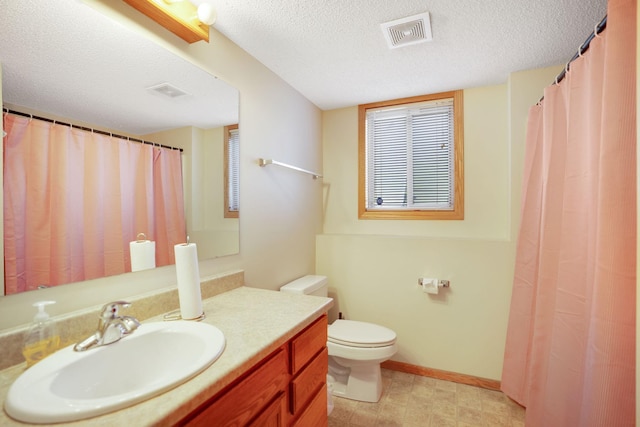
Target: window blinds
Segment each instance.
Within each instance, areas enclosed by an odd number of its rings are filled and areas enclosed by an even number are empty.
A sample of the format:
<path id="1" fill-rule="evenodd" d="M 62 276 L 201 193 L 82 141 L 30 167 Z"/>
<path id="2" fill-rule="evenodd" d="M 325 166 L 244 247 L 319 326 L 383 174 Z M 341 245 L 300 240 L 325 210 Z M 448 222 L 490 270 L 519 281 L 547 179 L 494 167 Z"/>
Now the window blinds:
<path id="1" fill-rule="evenodd" d="M 368 110 L 366 120 L 366 156 L 367 160 L 366 177 L 366 208 L 372 210 L 398 209 L 417 210 L 452 210 L 454 199 L 454 131 L 453 98 L 395 107 L 387 107 Z"/>

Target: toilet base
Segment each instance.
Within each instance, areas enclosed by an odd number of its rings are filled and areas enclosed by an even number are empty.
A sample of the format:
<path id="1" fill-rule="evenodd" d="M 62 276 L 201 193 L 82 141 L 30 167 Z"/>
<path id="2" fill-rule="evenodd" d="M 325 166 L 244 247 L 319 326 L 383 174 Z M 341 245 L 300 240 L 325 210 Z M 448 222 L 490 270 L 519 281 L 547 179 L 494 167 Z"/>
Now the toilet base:
<path id="1" fill-rule="evenodd" d="M 367 364 L 354 366 L 347 368 L 348 374 L 345 371 L 345 367 L 339 365 L 330 357 L 328 380 L 332 383 L 333 395 L 336 396 L 364 402 L 378 402 L 382 394 L 382 379 L 380 365 L 379 363 Z"/>

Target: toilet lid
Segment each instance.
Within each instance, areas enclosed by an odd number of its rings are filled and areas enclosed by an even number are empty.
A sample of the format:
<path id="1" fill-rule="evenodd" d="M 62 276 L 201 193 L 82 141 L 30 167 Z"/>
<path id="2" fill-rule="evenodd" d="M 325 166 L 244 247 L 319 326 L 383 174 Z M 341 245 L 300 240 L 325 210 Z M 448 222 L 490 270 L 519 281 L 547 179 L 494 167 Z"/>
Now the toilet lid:
<path id="1" fill-rule="evenodd" d="M 396 342 L 396 335 L 394 331 L 385 327 L 371 323 L 349 320 L 340 319 L 328 326 L 328 340 L 331 342 L 353 347 L 381 347 L 391 345 Z"/>

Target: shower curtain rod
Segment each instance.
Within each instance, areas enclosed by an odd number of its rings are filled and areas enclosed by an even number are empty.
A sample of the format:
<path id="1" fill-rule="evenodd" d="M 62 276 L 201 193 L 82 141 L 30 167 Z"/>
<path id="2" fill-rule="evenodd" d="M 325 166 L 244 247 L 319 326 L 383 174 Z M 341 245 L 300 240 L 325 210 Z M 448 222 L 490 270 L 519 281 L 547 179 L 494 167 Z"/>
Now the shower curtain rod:
<path id="1" fill-rule="evenodd" d="M 593 39 L 595 37 L 603 31 L 605 30 L 607 22 L 607 15 L 605 15 L 603 19 L 596 26 L 594 30 L 580 46 L 578 50 L 574 55 L 567 63 L 565 67 L 556 77 L 554 83 L 558 84 L 563 80 L 570 68 L 570 64 L 575 60 L 581 56 L 588 50 L 590 43 Z"/>
<path id="2" fill-rule="evenodd" d="M 104 135 L 141 143 L 173 150 L 178 150 L 182 153 L 184 149 L 165 145 L 130 137 L 86 127 L 80 126 L 43 117 L 10 109 L 3 106 L 2 111 L 7 113 L 29 118 L 43 121 L 55 124 L 59 124 L 65 126 Z"/>

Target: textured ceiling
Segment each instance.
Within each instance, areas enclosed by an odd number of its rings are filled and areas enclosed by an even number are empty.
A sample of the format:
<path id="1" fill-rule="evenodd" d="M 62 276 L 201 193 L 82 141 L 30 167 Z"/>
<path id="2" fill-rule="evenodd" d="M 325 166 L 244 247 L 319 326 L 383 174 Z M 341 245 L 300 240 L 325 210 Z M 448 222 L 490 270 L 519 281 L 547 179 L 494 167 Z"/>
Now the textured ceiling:
<path id="1" fill-rule="evenodd" d="M 606 0 L 396 0 L 392 1 L 370 0 L 205 0 L 215 5 L 219 17 L 214 27 L 264 64 L 323 110 L 388 99 L 503 83 L 511 72 L 559 64 L 568 61 L 606 13 Z M 379 24 L 423 12 L 430 12 L 433 41 L 391 50 L 387 46 Z"/>
<path id="2" fill-rule="evenodd" d="M 214 27 L 273 71 L 323 110 L 395 98 L 504 83 L 511 72 L 565 63 L 606 14 L 606 0 L 393 0 L 192 0 L 195 4 L 206 1 L 216 6 L 218 17 Z M 3 97 L 6 102 L 138 135 L 170 128 L 191 125 L 208 128 L 237 121 L 237 92 L 212 76 L 106 18 L 78 0 L 0 0 L 0 62 L 3 68 Z M 388 49 L 380 24 L 424 12 L 430 12 L 433 41 L 394 49 Z M 191 95 L 171 100 L 148 93 L 144 88 L 168 81 Z"/>

